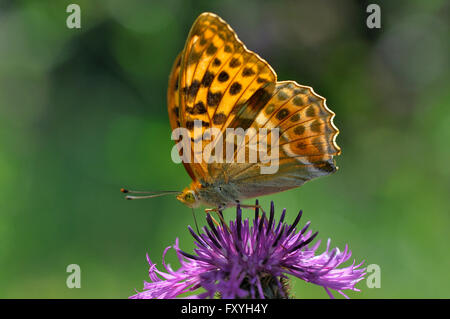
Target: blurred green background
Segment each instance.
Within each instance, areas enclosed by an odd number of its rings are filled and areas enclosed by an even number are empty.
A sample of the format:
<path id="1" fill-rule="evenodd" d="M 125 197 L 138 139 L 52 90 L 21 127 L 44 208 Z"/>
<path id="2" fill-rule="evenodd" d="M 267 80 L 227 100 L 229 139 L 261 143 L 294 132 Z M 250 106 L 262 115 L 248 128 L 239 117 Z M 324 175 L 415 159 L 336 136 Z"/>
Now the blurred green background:
<path id="1" fill-rule="evenodd" d="M 173 143 L 166 110 L 166 89 L 169 72 L 175 56 L 181 50 L 190 27 L 196 17 L 205 10 L 217 13 L 229 23 L 247 46 L 267 60 L 277 72 L 279 80 L 292 80 L 313 87 L 317 93 L 327 98 L 328 105 L 336 114 L 335 122 L 341 131 L 337 140 L 344 153 L 336 159 L 340 169 L 335 175 L 313 181 L 298 189 L 259 199 L 267 207 L 271 199 L 275 201 L 278 215 L 285 206 L 291 222 L 300 208 L 304 210 L 303 223 L 310 220 L 322 239 L 332 238 L 332 246 L 343 247 L 348 243 L 356 260 L 381 266 L 381 289 L 369 289 L 365 282 L 358 283 L 361 293 L 350 293 L 351 298 L 449 298 L 450 268 L 449 240 L 450 218 L 450 150 L 449 1 L 380 1 L 382 29 L 366 28 L 367 1 L 175 1 L 7 1 L 1 0 L 0 8 L 0 298 L 125 298 L 142 289 L 143 280 L 149 279 L 145 252 L 160 266 L 162 251 L 179 237 L 181 248 L 188 252 L 193 250 L 193 241 L 186 228 L 193 220 L 190 210 L 172 197 L 141 201 L 124 201 L 120 187 L 155 190 L 180 190 L 191 182 L 182 165 L 172 163 L 170 153 Z M 292 292 L 296 298 L 328 298 L 324 290 L 299 280 L 292 280 Z M 66 266 L 73 263 L 81 266 L 81 289 L 67 289 Z M 66 7 L 73 2 L 81 6 L 81 29 L 68 29 Z M 172 252 L 167 258 L 175 269 L 179 265 Z M 196 211 L 200 224 L 204 224 L 202 208 Z M 234 209 L 228 209 L 224 215 L 234 217 Z"/>

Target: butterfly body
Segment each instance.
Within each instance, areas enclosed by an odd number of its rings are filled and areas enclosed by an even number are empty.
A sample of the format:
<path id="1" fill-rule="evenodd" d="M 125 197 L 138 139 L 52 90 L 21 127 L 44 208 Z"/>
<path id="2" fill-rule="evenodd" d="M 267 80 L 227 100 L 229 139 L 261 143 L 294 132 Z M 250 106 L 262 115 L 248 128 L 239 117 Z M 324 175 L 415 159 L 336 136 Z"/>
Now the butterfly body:
<path id="1" fill-rule="evenodd" d="M 245 47 L 228 24 L 215 14 L 203 13 L 195 21 L 190 31 L 183 51 L 177 56 L 170 75 L 167 95 L 169 118 L 172 129 L 182 128 L 186 130 L 192 147 L 189 152 L 190 161 L 183 159 L 183 164 L 193 181 L 177 198 L 183 203 L 191 207 L 202 205 L 217 208 L 223 208 L 234 205 L 241 200 L 275 193 L 298 187 L 312 179 L 333 173 L 337 170 L 333 157 L 341 153 L 335 141 L 338 131 L 333 123 L 334 113 L 326 107 L 325 99 L 314 92 L 311 87 L 301 85 L 293 81 L 278 81 L 275 72 L 266 61 Z M 208 141 L 202 139 L 203 134 L 213 128 L 225 139 L 228 129 L 240 129 L 245 132 L 245 143 L 237 145 L 230 161 L 208 161 L 208 156 L 194 150 L 206 150 L 209 144 L 216 146 L 219 139 Z M 252 141 L 258 146 L 263 144 L 262 134 L 256 133 L 263 129 L 277 130 L 277 134 L 270 130 L 266 141 L 270 162 L 238 160 L 240 150 L 249 160 Z M 261 172 L 270 165 L 275 165 L 277 169 L 268 175 Z M 194 123 L 201 123 L 197 130 Z M 184 150 L 178 148 L 180 155 Z"/>
<path id="2" fill-rule="evenodd" d="M 239 202 L 241 198 L 239 198 L 240 194 L 236 185 L 219 180 L 211 184 L 205 183 L 203 184 L 194 182 L 179 195 L 178 199 L 185 204 L 191 207 L 195 208 L 201 205 L 223 209 L 230 206 L 235 205 Z M 189 194 L 194 194 L 193 201 Z M 186 195 L 188 196 L 188 200 L 186 200 Z"/>

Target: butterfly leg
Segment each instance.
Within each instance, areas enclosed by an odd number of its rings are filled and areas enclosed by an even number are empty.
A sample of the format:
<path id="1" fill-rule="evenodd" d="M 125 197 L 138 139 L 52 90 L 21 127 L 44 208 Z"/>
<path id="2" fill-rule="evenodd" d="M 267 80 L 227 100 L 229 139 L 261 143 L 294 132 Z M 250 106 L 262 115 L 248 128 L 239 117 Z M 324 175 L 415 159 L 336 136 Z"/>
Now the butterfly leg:
<path id="1" fill-rule="evenodd" d="M 224 228 L 225 227 L 231 234 L 231 232 L 223 217 L 222 210 L 224 209 L 220 206 L 216 208 L 205 209 L 205 213 L 209 214 L 211 212 L 216 212 L 216 213 L 220 220 Z M 220 224 L 210 215 L 214 223 L 218 226 L 220 226 Z"/>
<path id="2" fill-rule="evenodd" d="M 255 209 L 260 209 L 264 214 L 265 212 L 262 207 L 262 206 L 258 204 L 259 205 L 252 205 L 240 204 L 240 207 L 243 208 L 249 208 L 253 209 L 257 210 Z"/>
<path id="3" fill-rule="evenodd" d="M 214 223 L 218 226 L 220 226 L 220 223 L 216 221 L 212 215 L 209 213 L 213 212 L 217 212 L 219 210 L 216 208 L 207 208 L 209 209 L 205 209 L 205 213 L 210 215 L 211 218 Z"/>

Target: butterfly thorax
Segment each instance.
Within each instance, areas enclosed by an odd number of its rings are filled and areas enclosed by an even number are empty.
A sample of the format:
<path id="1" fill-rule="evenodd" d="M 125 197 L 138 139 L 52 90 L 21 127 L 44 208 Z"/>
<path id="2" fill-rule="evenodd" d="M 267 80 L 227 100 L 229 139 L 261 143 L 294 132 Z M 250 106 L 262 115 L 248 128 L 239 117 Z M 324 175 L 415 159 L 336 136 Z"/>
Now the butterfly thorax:
<path id="1" fill-rule="evenodd" d="M 186 205 L 190 207 L 196 208 L 202 204 L 208 207 L 223 208 L 235 204 L 238 200 L 239 193 L 234 184 L 219 180 L 211 184 L 212 183 L 193 181 L 189 187 L 185 188 L 181 194 L 176 198 Z"/>

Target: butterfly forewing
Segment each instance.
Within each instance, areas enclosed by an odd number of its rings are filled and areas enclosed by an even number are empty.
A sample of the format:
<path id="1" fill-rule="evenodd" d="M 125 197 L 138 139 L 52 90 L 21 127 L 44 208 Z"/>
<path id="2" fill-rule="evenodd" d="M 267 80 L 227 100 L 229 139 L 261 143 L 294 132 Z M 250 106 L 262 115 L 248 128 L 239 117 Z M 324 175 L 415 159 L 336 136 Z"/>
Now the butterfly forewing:
<path id="1" fill-rule="evenodd" d="M 180 126 L 180 122 L 179 91 L 179 75 L 181 67 L 181 54 L 179 54 L 175 60 L 169 78 L 167 97 L 168 107 L 169 120 L 172 131 Z M 196 178 L 194 174 L 191 166 L 187 162 L 183 162 L 183 164 L 190 177 L 194 180 Z M 180 156 L 182 156 L 182 149 L 179 148 Z M 180 142 L 180 139 L 175 142 Z"/>
<path id="2" fill-rule="evenodd" d="M 182 55 L 182 67 L 180 81 L 181 92 L 180 101 L 180 114 L 184 115 L 180 120 L 182 127 L 193 128 L 194 119 L 202 122 L 202 129 L 196 136 L 192 128 L 191 137 L 194 143 L 202 143 L 201 149 L 205 148 L 205 142 L 199 139 L 207 128 L 214 128 L 224 131 L 233 120 L 235 116 L 253 94 L 266 83 L 276 81 L 276 75 L 268 64 L 258 56 L 245 47 L 228 24 L 218 17 L 212 14 L 207 13 L 201 15 L 194 24 L 191 30 Z M 195 156 L 200 159 L 201 154 Z"/>

